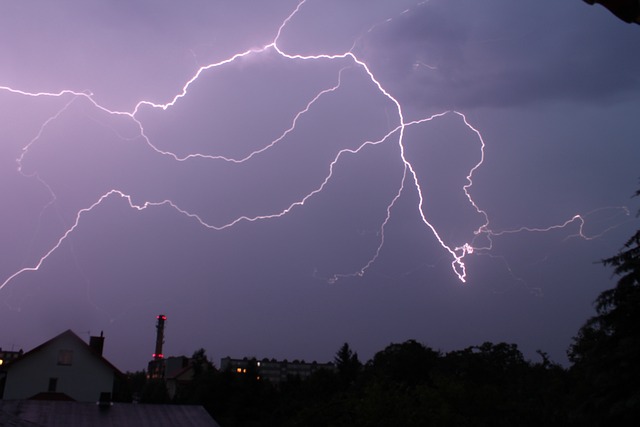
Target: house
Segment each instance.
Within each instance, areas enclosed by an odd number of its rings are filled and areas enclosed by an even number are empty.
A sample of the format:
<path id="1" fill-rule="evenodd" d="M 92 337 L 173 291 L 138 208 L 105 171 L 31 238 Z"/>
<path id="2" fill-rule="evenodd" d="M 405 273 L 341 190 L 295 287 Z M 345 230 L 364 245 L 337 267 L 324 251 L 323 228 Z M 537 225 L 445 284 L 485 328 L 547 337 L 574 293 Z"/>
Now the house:
<path id="1" fill-rule="evenodd" d="M 69 329 L 3 366 L 4 376 L 4 392 L 2 398 L 6 400 L 20 399 L 69 400 L 81 402 L 97 402 L 103 396 L 110 396 L 113 392 L 116 378 L 124 377 L 122 373 L 102 356 L 104 337 L 91 337 L 89 345 Z"/>
<path id="2" fill-rule="evenodd" d="M 166 359 L 167 365 L 164 378 L 168 396 L 172 400 L 177 396 L 182 388 L 190 384 L 194 380 L 196 369 L 193 361 L 188 358 L 183 356 L 179 357 L 171 357 Z"/>
<path id="3" fill-rule="evenodd" d="M 152 372 L 162 372 L 163 376 L 159 378 L 152 373 L 148 374 L 147 379 L 160 379 L 164 381 L 169 400 L 173 400 L 179 397 L 183 391 L 191 385 L 197 376 L 214 368 L 207 360 L 201 360 L 184 356 L 175 356 L 157 361 L 150 362 L 150 367 L 153 363 L 156 370 Z"/>

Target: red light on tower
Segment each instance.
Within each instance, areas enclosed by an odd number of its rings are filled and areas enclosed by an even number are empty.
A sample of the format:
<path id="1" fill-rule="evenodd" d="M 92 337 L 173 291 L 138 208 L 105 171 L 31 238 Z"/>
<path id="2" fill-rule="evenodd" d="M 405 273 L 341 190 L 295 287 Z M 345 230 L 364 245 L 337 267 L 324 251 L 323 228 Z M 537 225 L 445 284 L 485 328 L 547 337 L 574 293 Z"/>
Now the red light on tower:
<path id="1" fill-rule="evenodd" d="M 167 315 L 161 314 L 156 317 L 157 321 L 156 328 L 157 329 L 155 351 L 152 355 L 152 359 L 148 365 L 148 378 L 159 379 L 163 379 L 165 371 L 165 363 L 162 349 L 164 342 L 164 330 L 165 322 L 167 319 Z"/>
<path id="2" fill-rule="evenodd" d="M 165 314 L 161 314 L 157 316 L 157 326 L 156 324 L 157 332 L 155 352 L 153 355 L 153 359 L 156 360 L 163 359 L 163 353 L 162 349 L 164 341 L 164 324 L 167 318 Z"/>

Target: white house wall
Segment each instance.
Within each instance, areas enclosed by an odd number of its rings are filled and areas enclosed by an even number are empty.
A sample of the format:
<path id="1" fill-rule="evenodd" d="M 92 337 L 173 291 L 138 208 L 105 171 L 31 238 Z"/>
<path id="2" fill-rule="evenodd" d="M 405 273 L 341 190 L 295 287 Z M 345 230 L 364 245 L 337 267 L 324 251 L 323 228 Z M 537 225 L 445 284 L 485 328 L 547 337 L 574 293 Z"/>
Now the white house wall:
<path id="1" fill-rule="evenodd" d="M 77 401 L 94 402 L 98 400 L 101 392 L 113 392 L 114 371 L 99 358 L 89 350 L 87 346 L 70 336 L 62 336 L 9 368 L 5 386 L 4 399 L 27 399 L 39 393 L 48 391 L 50 378 L 57 378 L 56 392 L 64 393 Z M 72 363 L 68 366 L 58 364 L 59 350 L 73 350 Z"/>

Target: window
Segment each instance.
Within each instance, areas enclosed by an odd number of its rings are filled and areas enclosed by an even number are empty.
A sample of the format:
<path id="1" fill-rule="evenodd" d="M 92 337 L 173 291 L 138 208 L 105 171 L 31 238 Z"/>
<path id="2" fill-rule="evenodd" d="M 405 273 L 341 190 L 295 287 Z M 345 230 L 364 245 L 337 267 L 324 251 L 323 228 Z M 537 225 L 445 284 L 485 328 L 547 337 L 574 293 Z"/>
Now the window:
<path id="1" fill-rule="evenodd" d="M 48 392 L 56 392 L 57 386 L 57 378 L 49 378 Z"/>
<path id="2" fill-rule="evenodd" d="M 71 350 L 59 350 L 58 357 L 58 365 L 61 365 L 68 366 L 72 365 L 73 355 L 73 351 Z"/>

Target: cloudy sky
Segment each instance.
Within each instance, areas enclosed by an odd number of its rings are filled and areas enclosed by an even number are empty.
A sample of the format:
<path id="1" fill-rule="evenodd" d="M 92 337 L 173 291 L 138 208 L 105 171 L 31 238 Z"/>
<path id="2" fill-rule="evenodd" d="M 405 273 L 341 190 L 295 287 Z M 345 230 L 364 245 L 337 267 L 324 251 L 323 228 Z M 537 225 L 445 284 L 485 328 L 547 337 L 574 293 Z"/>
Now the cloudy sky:
<path id="1" fill-rule="evenodd" d="M 578 328 L 593 313 L 592 300 L 616 280 L 598 261 L 615 253 L 638 226 L 638 200 L 631 197 L 639 185 L 640 27 L 621 22 L 603 8 L 575 0 L 428 0 L 275 0 L 271 1 L 185 0 L 0 1 L 0 322 L 0 348 L 28 350 L 68 328 L 84 338 L 105 331 L 105 356 L 123 371 L 144 369 L 154 350 L 156 314 L 167 314 L 165 355 L 183 355 L 204 347 L 211 358 L 250 356 L 329 361 L 346 341 L 366 360 L 390 343 L 414 338 L 442 352 L 487 342 L 515 342 L 530 359 L 539 348 L 560 364 Z"/>

